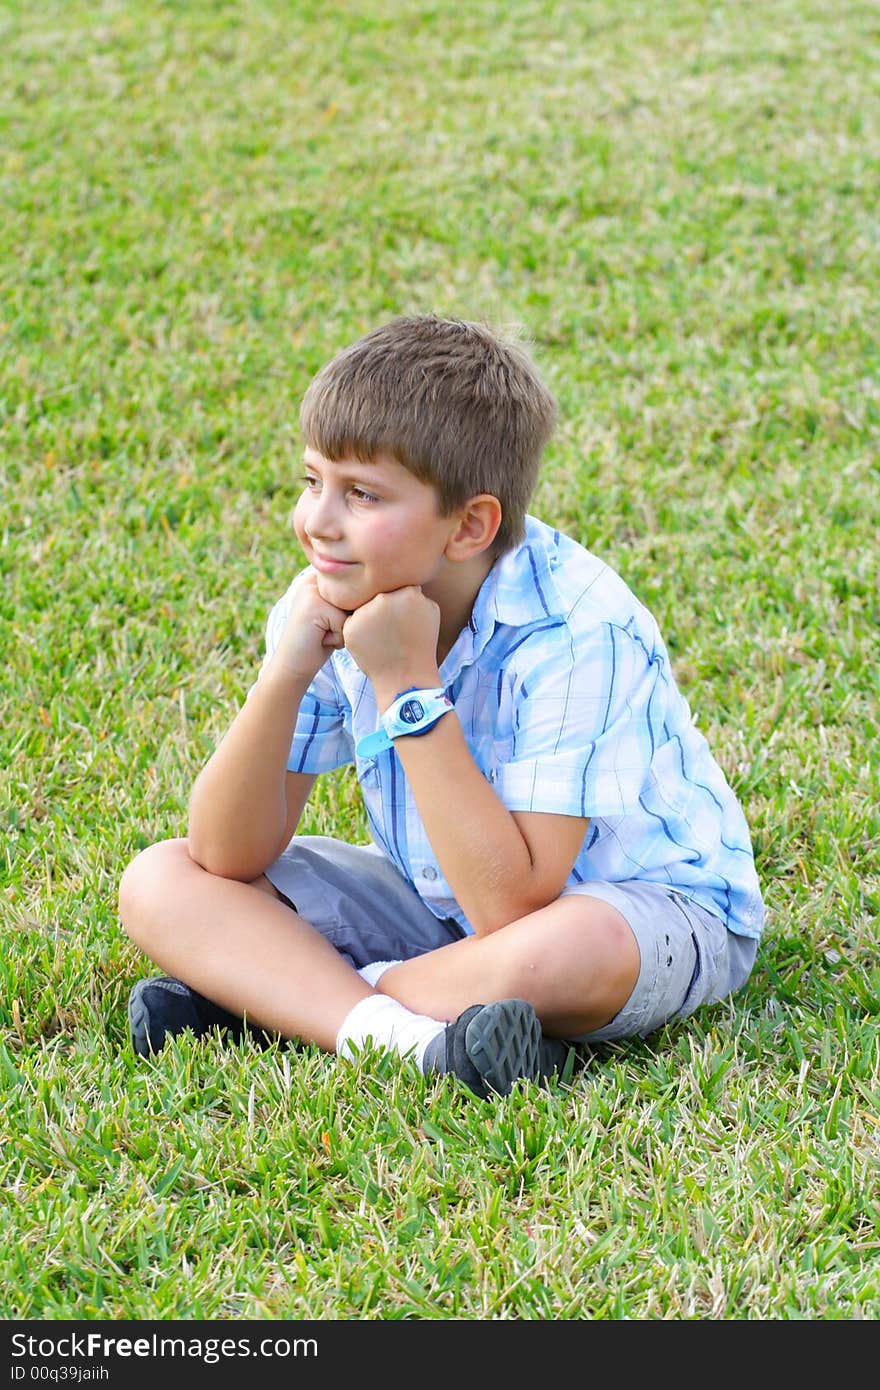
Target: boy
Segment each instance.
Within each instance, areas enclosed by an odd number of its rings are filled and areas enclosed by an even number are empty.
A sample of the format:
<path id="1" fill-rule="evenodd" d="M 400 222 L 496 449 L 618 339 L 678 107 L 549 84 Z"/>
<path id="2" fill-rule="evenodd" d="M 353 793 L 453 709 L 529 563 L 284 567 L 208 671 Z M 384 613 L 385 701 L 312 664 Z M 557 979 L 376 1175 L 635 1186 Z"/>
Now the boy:
<path id="1" fill-rule="evenodd" d="M 423 1072 L 451 1072 L 483 1098 L 561 1069 L 570 1044 L 641 1036 L 741 987 L 751 971 L 764 918 L 745 818 L 676 686 L 656 623 L 611 569 L 578 545 L 525 513 L 555 420 L 555 403 L 525 351 L 477 324 L 427 315 L 398 318 L 362 338 L 319 371 L 302 400 L 305 476 L 294 525 L 308 564 L 269 615 L 264 663 L 243 707 L 193 787 L 187 839 L 152 845 L 128 866 L 120 886 L 120 916 L 131 938 L 171 976 L 136 984 L 128 1008 L 134 1048 L 145 1055 L 177 1031 L 250 1025 L 350 1057 L 368 1041 L 414 1059 Z M 316 776 L 355 761 L 374 843 L 365 847 L 294 833 Z"/>

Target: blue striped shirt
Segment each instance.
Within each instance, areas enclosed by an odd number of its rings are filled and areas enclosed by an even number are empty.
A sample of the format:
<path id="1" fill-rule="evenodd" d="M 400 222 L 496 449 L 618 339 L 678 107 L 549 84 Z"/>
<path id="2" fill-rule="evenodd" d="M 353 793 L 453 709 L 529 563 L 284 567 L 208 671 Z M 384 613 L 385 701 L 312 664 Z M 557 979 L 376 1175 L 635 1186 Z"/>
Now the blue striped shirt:
<path id="1" fill-rule="evenodd" d="M 654 619 L 611 568 L 571 539 L 529 516 L 524 543 L 498 559 L 480 589 L 469 620 L 439 670 L 475 761 L 508 810 L 562 814 L 590 819 L 569 883 L 642 879 L 670 886 L 719 916 L 737 934 L 758 938 L 763 927 L 763 907 L 748 830 L 742 811 L 673 677 L 669 657 Z M 372 837 L 438 917 L 452 917 L 471 930 L 439 868 L 394 749 L 365 760 L 355 756 L 355 743 L 378 726 L 373 687 L 346 650 L 332 653 L 302 700 L 288 763 L 289 770 L 319 774 L 355 761 Z M 265 667 L 282 633 L 289 602 L 287 594 L 274 606 L 267 623 Z"/>

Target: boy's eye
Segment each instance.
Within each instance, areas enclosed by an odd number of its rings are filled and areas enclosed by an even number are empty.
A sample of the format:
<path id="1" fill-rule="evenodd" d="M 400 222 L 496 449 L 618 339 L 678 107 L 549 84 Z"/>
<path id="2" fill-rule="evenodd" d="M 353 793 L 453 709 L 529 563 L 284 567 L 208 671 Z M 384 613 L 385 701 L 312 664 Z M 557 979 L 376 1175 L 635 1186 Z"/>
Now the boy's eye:
<path id="1" fill-rule="evenodd" d="M 379 498 L 366 490 L 353 484 L 348 490 L 350 496 L 359 502 L 367 504 L 378 502 Z M 316 476 L 307 474 L 302 476 L 300 480 L 306 491 L 316 493 L 322 489 L 321 479 Z"/>

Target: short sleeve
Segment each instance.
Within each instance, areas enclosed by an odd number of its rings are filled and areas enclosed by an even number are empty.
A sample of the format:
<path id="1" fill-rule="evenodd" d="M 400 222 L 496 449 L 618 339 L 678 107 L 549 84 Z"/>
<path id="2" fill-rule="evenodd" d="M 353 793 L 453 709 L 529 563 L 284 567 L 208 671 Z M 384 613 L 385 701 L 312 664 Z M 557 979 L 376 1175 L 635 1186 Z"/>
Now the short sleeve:
<path id="1" fill-rule="evenodd" d="M 580 634 L 558 628 L 552 647 L 544 634 L 536 634 L 517 649 L 513 671 L 513 729 L 510 754 L 496 772 L 496 788 L 508 809 L 590 817 L 623 815 L 637 804 L 651 768 L 657 722 L 665 705 L 665 661 L 659 653 L 653 656 L 623 628 L 607 622 Z"/>
<path id="2" fill-rule="evenodd" d="M 337 682 L 331 656 L 312 681 L 303 697 L 297 719 L 287 765 L 289 771 L 316 774 L 329 771 L 353 761 L 353 744 L 346 727 L 344 698 Z M 265 650 L 257 680 L 246 693 L 249 698 L 272 659 L 287 620 L 291 599 L 292 584 L 283 597 L 272 608 L 266 624 Z"/>

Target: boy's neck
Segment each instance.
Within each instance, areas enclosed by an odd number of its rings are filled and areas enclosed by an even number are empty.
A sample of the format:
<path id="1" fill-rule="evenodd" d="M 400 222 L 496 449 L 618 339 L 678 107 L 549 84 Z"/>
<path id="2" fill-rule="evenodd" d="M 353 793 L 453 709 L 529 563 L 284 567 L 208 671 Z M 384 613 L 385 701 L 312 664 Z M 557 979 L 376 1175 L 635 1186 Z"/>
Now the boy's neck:
<path id="1" fill-rule="evenodd" d="M 495 557 L 490 553 L 479 555 L 457 564 L 447 564 L 437 578 L 424 586 L 423 592 L 440 606 L 440 630 L 438 639 L 437 660 L 439 666 L 445 660 L 462 630 L 468 624 L 477 595 L 494 563 Z"/>

